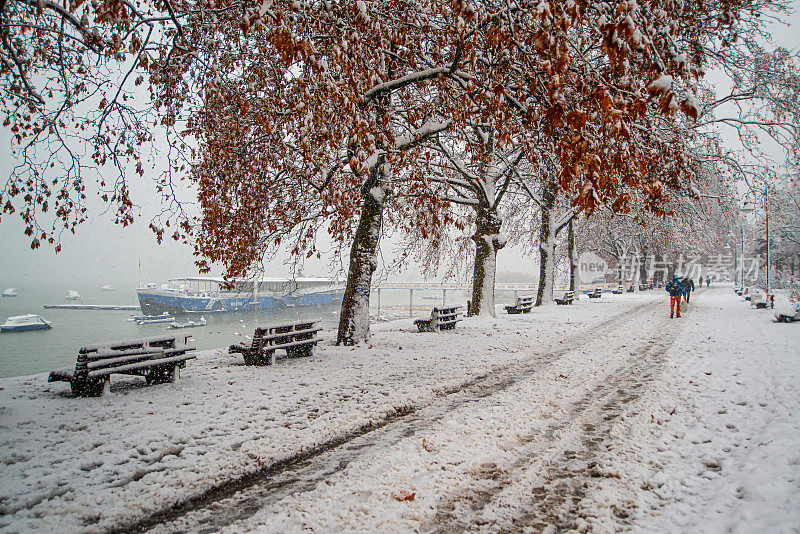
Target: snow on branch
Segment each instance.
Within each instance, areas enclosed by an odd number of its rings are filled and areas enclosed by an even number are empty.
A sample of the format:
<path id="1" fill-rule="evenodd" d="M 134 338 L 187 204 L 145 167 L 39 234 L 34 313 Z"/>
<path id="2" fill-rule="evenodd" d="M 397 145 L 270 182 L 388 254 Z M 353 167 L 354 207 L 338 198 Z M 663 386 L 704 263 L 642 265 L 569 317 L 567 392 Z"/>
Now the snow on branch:
<path id="1" fill-rule="evenodd" d="M 363 99 L 366 102 L 376 97 L 380 94 L 402 88 L 408 85 L 436 77 L 442 74 L 449 73 L 451 69 L 450 65 L 424 70 L 376 85 L 364 94 Z"/>

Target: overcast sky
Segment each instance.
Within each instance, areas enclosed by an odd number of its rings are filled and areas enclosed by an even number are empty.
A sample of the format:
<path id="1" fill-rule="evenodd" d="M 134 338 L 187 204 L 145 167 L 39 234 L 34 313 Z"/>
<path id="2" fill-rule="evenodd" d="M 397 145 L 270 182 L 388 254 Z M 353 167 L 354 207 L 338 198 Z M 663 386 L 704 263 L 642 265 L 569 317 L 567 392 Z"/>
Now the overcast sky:
<path id="1" fill-rule="evenodd" d="M 29 249 L 30 239 L 21 234 L 23 227 L 17 215 L 3 217 L 0 223 L 0 241 L 2 248 L 0 255 L 0 289 L 11 286 L 21 287 L 42 286 L 58 288 L 75 287 L 97 287 L 110 283 L 119 288 L 132 288 L 139 282 L 162 282 L 168 278 L 196 274 L 191 248 L 170 241 L 158 246 L 151 231 L 147 228 L 150 218 L 158 210 L 158 200 L 150 183 L 140 181 L 134 187 L 135 201 L 140 204 L 140 215 L 132 227 L 124 228 L 114 225 L 110 217 L 92 209 L 88 221 L 80 226 L 76 235 L 64 236 L 62 253 L 54 254 L 52 247 L 44 246 L 34 252 Z M 795 0 L 795 12 L 789 21 L 789 26 L 773 25 L 773 35 L 777 44 L 796 51 L 800 45 L 800 36 L 796 33 L 800 27 L 800 0 Z M 534 272 L 534 258 L 527 258 L 518 250 L 504 249 L 498 257 L 498 268 L 502 271 Z M 4 156 L 0 164 L 0 177 L 7 177 L 13 165 L 7 132 L 4 128 L 0 133 L 0 150 Z M 327 275 L 327 260 L 307 263 L 304 275 Z M 290 269 L 280 261 L 271 263 L 269 276 L 286 276 Z M 397 277 L 404 279 L 417 279 L 417 270 L 413 268 Z M 88 182 L 88 190 L 94 180 Z"/>

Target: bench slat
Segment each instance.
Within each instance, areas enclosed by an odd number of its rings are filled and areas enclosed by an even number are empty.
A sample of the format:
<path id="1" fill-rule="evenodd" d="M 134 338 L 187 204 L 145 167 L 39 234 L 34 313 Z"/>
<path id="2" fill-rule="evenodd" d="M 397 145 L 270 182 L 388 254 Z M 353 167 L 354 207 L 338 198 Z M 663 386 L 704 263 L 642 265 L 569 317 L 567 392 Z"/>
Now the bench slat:
<path id="1" fill-rule="evenodd" d="M 185 345 L 190 345 L 187 341 L 192 335 L 160 335 L 141 338 L 134 338 L 126 340 L 111 342 L 97 343 L 84 346 L 80 350 L 81 353 L 92 352 L 105 348 L 134 346 L 141 346 L 144 344 L 149 344 L 167 341 L 172 341 L 176 344 Z"/>
<path id="2" fill-rule="evenodd" d="M 148 360 L 137 363 L 114 367 L 90 371 L 87 378 L 95 378 L 105 376 L 116 373 L 123 373 L 127 371 L 135 370 L 174 363 L 196 358 L 195 355 L 183 354 L 181 355 L 154 360 Z"/>
<path id="3" fill-rule="evenodd" d="M 271 345 L 268 347 L 264 347 L 270 350 L 277 349 L 283 349 L 309 344 L 315 344 L 321 341 L 321 338 L 315 336 L 309 339 L 299 340 L 291 342 L 278 345 Z"/>
<path id="4" fill-rule="evenodd" d="M 115 367 L 117 364 L 129 362 L 131 363 L 143 361 L 153 360 L 157 361 L 174 354 L 181 354 L 191 350 L 195 350 L 195 347 L 187 349 L 169 349 L 165 351 L 151 352 L 126 355 L 115 358 L 107 358 L 101 361 L 94 361 L 86 364 L 86 368 L 90 370 L 106 367 Z"/>
<path id="5" fill-rule="evenodd" d="M 259 339 L 262 341 L 267 341 L 278 338 L 288 336 L 294 336 L 306 334 L 314 334 L 319 331 L 323 330 L 320 326 L 315 328 L 311 328 L 300 330 L 294 330 L 280 333 L 276 333 L 263 336 Z"/>
<path id="6" fill-rule="evenodd" d="M 166 350 L 159 347 L 154 348 L 143 348 L 114 351 L 105 351 L 101 353 L 86 353 L 82 355 L 86 361 L 102 361 L 119 357 L 133 356 L 147 354 L 156 354 L 164 352 Z M 168 350 L 187 350 L 185 349 L 165 349 Z"/>

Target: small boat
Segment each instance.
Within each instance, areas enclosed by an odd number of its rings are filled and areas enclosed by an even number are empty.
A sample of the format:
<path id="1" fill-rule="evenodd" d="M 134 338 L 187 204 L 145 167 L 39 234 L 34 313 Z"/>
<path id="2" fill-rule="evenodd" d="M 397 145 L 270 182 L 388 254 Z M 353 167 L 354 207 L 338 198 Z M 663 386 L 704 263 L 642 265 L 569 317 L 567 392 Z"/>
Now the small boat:
<path id="1" fill-rule="evenodd" d="M 68 290 L 66 295 L 65 298 L 67 300 L 80 300 L 81 298 L 78 292 L 74 290 Z"/>
<path id="2" fill-rule="evenodd" d="M 158 315 L 135 315 L 128 319 L 127 322 L 142 321 L 149 321 L 159 319 L 168 319 L 172 320 L 173 318 L 166 311 L 162 314 Z"/>
<path id="3" fill-rule="evenodd" d="M 101 290 L 104 291 L 113 291 L 116 289 L 113 287 L 114 286 L 109 284 L 101 287 Z"/>
<path id="4" fill-rule="evenodd" d="M 175 320 L 175 318 L 166 314 L 158 316 L 150 316 L 149 318 L 138 320 L 136 321 L 138 325 L 155 324 L 171 322 Z"/>
<path id="5" fill-rule="evenodd" d="M 18 296 L 18 294 L 16 288 L 6 288 L 2 293 L 2 297 L 14 297 Z"/>
<path id="6" fill-rule="evenodd" d="M 203 326 L 207 324 L 205 319 L 201 316 L 199 321 L 195 322 L 196 321 L 188 321 L 184 323 L 180 323 L 174 322 L 169 325 L 168 329 L 174 329 L 189 328 Z"/>
<path id="7" fill-rule="evenodd" d="M 40 316 L 35 314 L 27 314 L 25 315 L 9 317 L 4 324 L 0 325 L 0 332 L 17 332 L 35 330 L 44 330 L 52 328 L 52 323 L 46 320 Z"/>

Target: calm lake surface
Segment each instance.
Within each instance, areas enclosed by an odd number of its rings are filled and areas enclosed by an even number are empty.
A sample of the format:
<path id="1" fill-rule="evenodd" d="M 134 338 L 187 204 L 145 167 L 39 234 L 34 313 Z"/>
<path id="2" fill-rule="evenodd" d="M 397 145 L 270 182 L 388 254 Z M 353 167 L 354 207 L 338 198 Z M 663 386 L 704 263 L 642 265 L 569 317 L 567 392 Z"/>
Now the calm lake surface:
<path id="1" fill-rule="evenodd" d="M 13 316 L 31 313 L 40 315 L 53 324 L 53 328 L 48 330 L 0 334 L 0 378 L 48 372 L 56 368 L 74 365 L 79 348 L 89 344 L 165 334 L 169 323 L 141 325 L 128 321 L 132 315 L 139 315 L 140 311 L 42 309 L 44 304 L 66 304 L 75 303 L 64 299 L 68 289 L 78 290 L 82 298 L 80 304 L 94 304 L 138 305 L 135 290 L 128 288 L 118 288 L 114 291 L 101 291 L 99 287 L 93 288 L 83 287 L 43 288 L 19 286 L 17 290 L 20 296 L 0 298 L 0 323 Z M 324 330 L 335 330 L 338 326 L 339 306 L 302 306 L 296 307 L 204 316 L 207 322 L 206 326 L 176 331 L 183 333 L 191 333 L 199 350 L 224 347 L 250 338 L 256 325 L 265 325 L 300 319 L 319 319 Z M 408 316 L 409 294 L 407 290 L 382 290 L 380 316 L 388 319 Z M 441 291 L 428 291 L 414 290 L 414 316 L 427 315 L 433 306 L 441 303 Z M 447 303 L 465 305 L 469 294 L 461 291 L 447 291 Z M 503 295 L 498 291 L 496 302 L 513 301 L 513 295 Z M 373 294 L 371 314 L 377 315 L 377 296 Z"/>

